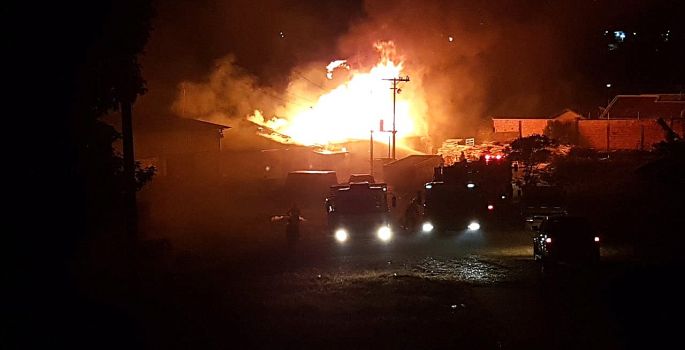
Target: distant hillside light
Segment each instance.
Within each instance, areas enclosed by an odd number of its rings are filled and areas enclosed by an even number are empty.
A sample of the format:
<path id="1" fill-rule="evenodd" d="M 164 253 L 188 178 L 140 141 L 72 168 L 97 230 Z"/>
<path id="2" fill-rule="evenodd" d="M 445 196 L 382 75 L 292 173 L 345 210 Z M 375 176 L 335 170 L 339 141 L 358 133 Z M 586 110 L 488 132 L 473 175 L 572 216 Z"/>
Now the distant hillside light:
<path id="1" fill-rule="evenodd" d="M 612 84 L 611 83 L 607 83 L 606 86 L 607 88 L 611 88 Z"/>

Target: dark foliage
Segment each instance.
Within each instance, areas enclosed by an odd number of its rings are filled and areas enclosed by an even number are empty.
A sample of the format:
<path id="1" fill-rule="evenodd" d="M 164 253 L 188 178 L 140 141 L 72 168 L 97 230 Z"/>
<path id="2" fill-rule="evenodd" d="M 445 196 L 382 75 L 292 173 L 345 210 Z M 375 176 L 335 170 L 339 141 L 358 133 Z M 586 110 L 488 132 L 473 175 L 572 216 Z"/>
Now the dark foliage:
<path id="1" fill-rule="evenodd" d="M 531 135 L 531 136 L 520 138 L 511 143 L 511 149 L 508 157 L 512 160 L 522 162 L 525 164 L 525 169 L 524 180 L 527 184 L 531 184 L 535 182 L 537 178 L 533 173 L 535 166 L 541 163 L 546 162 L 550 159 L 551 153 L 548 148 L 554 146 L 556 142 L 544 135 Z"/>
<path id="2" fill-rule="evenodd" d="M 118 1 L 111 4 L 102 20 L 100 33 L 96 40 L 89 44 L 83 64 L 78 71 L 73 113 L 79 158 L 79 170 L 84 178 L 90 229 L 99 231 L 117 229 L 115 222 L 121 221 L 123 213 L 123 196 L 126 189 L 126 180 L 124 176 L 122 155 L 112 145 L 121 139 L 121 133 L 100 119 L 106 115 L 118 111 L 122 102 L 134 102 L 138 96 L 144 94 L 146 89 L 138 59 L 148 39 L 151 26 L 152 7 L 150 3 L 143 1 Z M 136 172 L 137 188 L 140 189 L 154 174 L 155 168 L 142 168 L 137 164 Z"/>
<path id="3" fill-rule="evenodd" d="M 595 149 L 578 147 L 574 147 L 570 149 L 569 154 L 568 153 L 569 158 L 582 158 L 597 159 L 599 156 L 599 154 Z"/>
<path id="4" fill-rule="evenodd" d="M 644 181 L 657 183 L 661 186 L 665 186 L 672 187 L 671 192 L 681 193 L 685 192 L 684 186 L 685 184 L 685 141 L 680 141 L 668 142 L 664 141 L 656 144 L 653 153 L 660 157 L 638 169 L 638 173 Z"/>
<path id="5" fill-rule="evenodd" d="M 561 144 L 576 144 L 578 141 L 578 134 L 575 122 L 566 122 L 557 120 L 553 120 L 549 122 L 545 128 L 544 135 L 545 135 Z"/>
<path id="6" fill-rule="evenodd" d="M 614 152 L 608 157 L 602 157 L 593 150 L 574 148 L 567 156 L 555 157 L 552 161 L 552 181 L 565 187 L 568 194 L 570 212 L 589 217 L 599 225 L 608 242 L 633 246 L 640 259 L 682 260 L 680 250 L 685 240 L 680 232 L 685 225 L 682 213 L 685 209 L 685 149 L 682 142 L 661 142 L 650 152 Z"/>
<path id="7" fill-rule="evenodd" d="M 8 281 L 11 307 L 5 310 L 12 323 L 6 343 L 11 348 L 101 348 L 130 347 L 134 332 L 127 330 L 131 321 L 120 318 L 121 310 L 89 299 L 82 284 L 77 283 L 76 271 L 101 261 L 81 260 L 84 244 L 98 233 L 120 229 L 115 224 L 120 217 L 122 159 L 113 146 L 120 136 L 116 130 L 100 120 L 105 115 L 116 111 L 121 101 L 132 101 L 146 90 L 138 60 L 149 35 L 152 7 L 150 1 L 124 0 L 118 1 L 31 3 L 11 5 L 10 32 L 13 36 L 7 56 L 14 60 L 7 71 L 13 81 L 11 104 L 23 110 L 9 115 L 21 124 L 18 128 L 9 128 L 17 139 L 10 153 L 22 152 L 11 187 L 21 193 L 8 205 L 18 208 L 21 215 L 13 216 L 8 226 L 12 240 L 7 250 L 14 254 Z M 153 170 L 138 168 L 139 185 L 150 179 Z M 114 275 L 109 269 L 100 275 Z"/>

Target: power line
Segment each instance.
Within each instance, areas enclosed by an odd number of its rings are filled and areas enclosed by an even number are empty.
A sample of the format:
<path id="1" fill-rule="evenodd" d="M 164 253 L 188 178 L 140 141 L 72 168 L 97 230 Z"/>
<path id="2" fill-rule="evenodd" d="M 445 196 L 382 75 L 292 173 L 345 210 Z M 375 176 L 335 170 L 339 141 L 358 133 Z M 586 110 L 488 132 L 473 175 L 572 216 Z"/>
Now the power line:
<path id="1" fill-rule="evenodd" d="M 289 92 L 286 91 L 285 93 L 296 98 L 307 101 L 308 102 L 314 104 L 317 102 L 296 94 Z"/>
<path id="2" fill-rule="evenodd" d="M 299 105 L 303 107 L 308 108 L 312 107 L 312 106 L 304 104 L 298 102 L 292 101 L 287 100 L 273 93 L 267 91 L 263 91 L 263 93 L 282 102 L 286 104 L 292 103 L 293 104 Z"/>
<path id="3" fill-rule="evenodd" d="M 323 86 L 313 81 L 306 77 L 296 70 L 293 70 L 293 72 L 313 85 L 319 88 L 324 91 L 327 91 Z"/>

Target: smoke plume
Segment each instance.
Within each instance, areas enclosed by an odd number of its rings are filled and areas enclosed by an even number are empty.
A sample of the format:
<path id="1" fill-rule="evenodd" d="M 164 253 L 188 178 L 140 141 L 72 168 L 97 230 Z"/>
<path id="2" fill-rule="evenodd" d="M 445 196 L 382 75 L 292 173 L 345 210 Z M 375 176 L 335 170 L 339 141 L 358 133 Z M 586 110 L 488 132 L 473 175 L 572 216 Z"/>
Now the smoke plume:
<path id="1" fill-rule="evenodd" d="M 544 116 L 568 107 L 587 106 L 588 96 L 597 90 L 588 74 L 580 74 L 592 55 L 584 53 L 589 45 L 572 37 L 588 36 L 600 26 L 601 15 L 587 18 L 587 14 L 600 12 L 602 5 L 592 2 L 562 2 L 498 0 L 485 3 L 448 1 L 370 0 L 359 4 L 344 2 L 343 7 L 304 2 L 298 7 L 287 1 L 271 1 L 263 5 L 272 9 L 277 27 L 262 28 L 255 36 L 255 45 L 263 32 L 269 32 L 270 38 L 259 57 L 260 69 L 251 70 L 240 68 L 251 59 L 234 59 L 241 52 L 228 52 L 204 78 L 196 78 L 179 84 L 173 108 L 175 114 L 227 123 L 254 115 L 256 110 L 265 123 L 273 118 L 289 119 L 294 110 L 303 110 L 316 104 L 320 96 L 340 85 L 350 72 L 367 70 L 378 62 L 378 51 L 373 45 L 380 42 L 393 42 L 395 51 L 388 54 L 403 65 L 402 75 L 410 75 L 411 81 L 402 85 L 402 98 L 411 100 L 413 112 L 422 121 L 416 133 L 432 137 L 435 145 L 445 138 L 473 136 L 480 128 L 488 128 L 490 116 Z M 327 79 L 326 65 L 335 60 L 345 60 L 351 71 L 338 67 L 333 73 L 333 80 Z M 236 31 L 250 37 L 250 25 L 233 25 L 228 31 L 230 37 L 236 37 Z M 317 29 L 335 27 L 323 36 Z M 637 14 L 642 6 L 632 6 Z"/>

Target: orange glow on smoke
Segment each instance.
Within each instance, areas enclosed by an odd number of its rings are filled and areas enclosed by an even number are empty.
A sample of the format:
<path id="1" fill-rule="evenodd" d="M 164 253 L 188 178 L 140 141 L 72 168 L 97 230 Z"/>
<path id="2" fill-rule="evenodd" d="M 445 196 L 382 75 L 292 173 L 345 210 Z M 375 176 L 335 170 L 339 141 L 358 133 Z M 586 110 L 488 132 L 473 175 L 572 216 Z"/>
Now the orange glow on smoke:
<path id="1" fill-rule="evenodd" d="M 396 78 L 406 74 L 403 70 L 403 62 L 394 61 L 387 52 L 392 49 L 392 43 L 376 44 L 380 57 L 376 65 L 365 71 L 358 70 L 344 60 L 335 60 L 327 66 L 327 77 L 331 83 L 338 80 L 331 80 L 335 74 L 347 74 L 347 78 L 332 89 L 310 98 L 314 103 L 307 105 L 290 101 L 272 119 L 265 118 L 260 110 L 256 110 L 248 119 L 256 124 L 267 127 L 290 138 L 290 142 L 305 145 L 324 145 L 337 144 L 353 140 L 368 140 L 371 129 L 375 131 L 374 137 L 380 142 L 387 142 L 389 133 L 377 133 L 382 119 L 385 131 L 392 131 L 393 105 L 392 82 L 383 79 Z M 399 147 L 403 137 L 425 135 L 426 126 L 420 112 L 412 108 L 412 94 L 403 91 L 411 82 L 397 84 L 402 90 L 396 97 L 396 127 Z M 304 95 L 307 93 L 297 91 L 292 95 Z"/>

